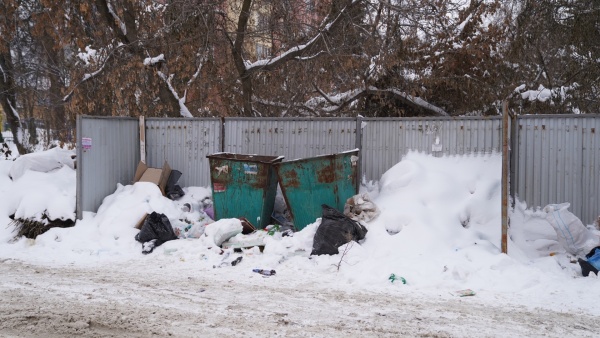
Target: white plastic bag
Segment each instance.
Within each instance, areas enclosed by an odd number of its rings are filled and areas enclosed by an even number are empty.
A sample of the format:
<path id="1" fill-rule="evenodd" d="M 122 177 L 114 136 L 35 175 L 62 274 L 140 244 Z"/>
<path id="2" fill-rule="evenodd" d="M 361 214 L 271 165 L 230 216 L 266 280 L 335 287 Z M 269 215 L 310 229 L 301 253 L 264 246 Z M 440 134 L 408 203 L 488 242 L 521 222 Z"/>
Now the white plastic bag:
<path id="1" fill-rule="evenodd" d="M 584 256 L 592 249 L 600 244 L 600 239 L 584 226 L 582 222 L 572 213 L 568 209 L 571 203 L 563 203 L 561 204 L 551 204 L 546 206 L 544 210 L 547 214 L 546 219 L 557 233 L 558 241 L 568 253 L 578 256 Z"/>

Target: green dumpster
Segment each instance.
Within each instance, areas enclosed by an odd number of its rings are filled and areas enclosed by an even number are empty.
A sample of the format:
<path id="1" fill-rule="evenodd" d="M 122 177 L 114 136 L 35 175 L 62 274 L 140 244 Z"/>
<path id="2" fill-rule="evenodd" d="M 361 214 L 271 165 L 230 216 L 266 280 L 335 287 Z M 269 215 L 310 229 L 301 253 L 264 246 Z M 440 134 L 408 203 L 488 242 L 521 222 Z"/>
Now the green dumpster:
<path id="1" fill-rule="evenodd" d="M 214 215 L 216 220 L 227 218 L 245 218 L 257 228 L 265 228 L 270 222 L 277 191 L 277 179 L 273 164 L 281 161 L 283 157 L 271 156 L 247 155 L 227 153 L 208 154 L 213 198 Z"/>
<path id="2" fill-rule="evenodd" d="M 279 182 L 296 230 L 300 230 L 312 223 L 322 215 L 322 204 L 326 204 L 342 212 L 347 199 L 357 194 L 358 167 L 358 149 L 331 155 L 326 155 L 290 161 L 275 164 Z"/>

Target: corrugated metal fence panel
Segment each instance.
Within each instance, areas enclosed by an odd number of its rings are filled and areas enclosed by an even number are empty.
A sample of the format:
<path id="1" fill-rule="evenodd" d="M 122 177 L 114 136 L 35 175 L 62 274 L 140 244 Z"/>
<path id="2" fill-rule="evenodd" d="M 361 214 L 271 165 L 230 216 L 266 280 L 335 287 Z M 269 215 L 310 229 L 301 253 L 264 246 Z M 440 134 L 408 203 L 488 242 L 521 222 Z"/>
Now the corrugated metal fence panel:
<path id="1" fill-rule="evenodd" d="M 600 157 L 596 132 L 592 133 L 592 129 L 598 125 L 597 116 L 526 116 L 518 117 L 519 143 L 517 161 L 517 181 L 515 194 L 519 199 L 527 202 L 530 207 L 538 206 L 543 207 L 548 204 L 570 202 L 570 210 L 586 224 L 590 224 L 598 214 L 598 161 Z"/>
<path id="2" fill-rule="evenodd" d="M 83 211 L 96 212 L 103 199 L 116 191 L 116 183 L 130 184 L 134 176 L 137 164 L 140 158 L 139 151 L 139 121 L 134 118 L 108 118 L 81 116 L 78 121 L 79 127 L 77 133 L 77 208 L 78 218 L 81 218 Z M 91 146 L 87 149 L 83 149 L 82 138 L 91 139 Z"/>
<path id="3" fill-rule="evenodd" d="M 161 167 L 166 159 L 172 169 L 181 171 L 183 174 L 178 183 L 181 187 L 194 186 L 210 186 L 209 165 L 206 155 L 220 151 L 220 140 L 221 124 L 219 119 L 187 119 L 175 118 L 171 119 L 159 118 L 147 118 L 146 123 L 146 144 L 147 164 L 151 167 Z"/>
<path id="4" fill-rule="evenodd" d="M 382 174 L 398 162 L 410 151 L 416 151 L 439 155 L 460 155 L 465 154 L 501 152 L 501 118 L 493 118 L 391 118 L 387 119 L 375 118 L 369 118 L 363 119 L 362 143 L 363 157 L 362 168 L 367 180 L 378 180 Z"/>
<path id="5" fill-rule="evenodd" d="M 590 224 L 600 217 L 600 115 L 593 117 L 586 117 L 583 129 L 583 167 L 582 180 L 583 192 L 582 196 L 583 200 L 582 220 L 585 220 L 585 224 Z"/>
<path id="6" fill-rule="evenodd" d="M 356 120 L 340 118 L 332 119 L 268 119 L 226 118 L 225 123 L 225 152 L 245 154 L 257 154 L 262 155 L 285 156 L 284 161 L 340 152 L 356 148 Z"/>

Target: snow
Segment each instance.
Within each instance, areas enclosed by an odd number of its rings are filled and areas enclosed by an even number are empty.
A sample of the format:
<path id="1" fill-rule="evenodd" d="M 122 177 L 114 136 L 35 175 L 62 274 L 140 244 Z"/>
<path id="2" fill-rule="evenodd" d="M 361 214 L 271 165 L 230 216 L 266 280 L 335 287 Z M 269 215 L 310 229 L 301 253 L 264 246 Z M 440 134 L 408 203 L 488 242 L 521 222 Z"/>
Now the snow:
<path id="1" fill-rule="evenodd" d="M 508 312 L 516 306 L 535 311 L 600 316 L 600 297 L 599 276 L 583 277 L 575 258 L 562 248 L 542 209 L 532 208 L 517 200 L 510 214 L 508 254 L 501 254 L 501 155 L 495 154 L 435 157 L 412 151 L 374 183 L 361 187 L 361 193 L 367 193 L 382 212 L 379 217 L 365 224 L 369 232 L 361 243 L 351 242 L 341 247 L 337 256 L 310 256 L 314 235 L 320 223 L 320 219 L 290 237 L 278 232 L 271 236 L 262 234 L 265 244 L 263 253 L 255 247 L 238 254 L 229 249 L 222 250 L 213 244 L 216 234 L 239 227 L 239 221 L 228 219 L 206 225 L 206 231 L 200 239 L 181 239 L 167 242 L 146 256 L 141 253 L 142 245 L 134 240 L 137 231 L 134 226 L 144 214 L 154 211 L 167 215 L 171 222 L 199 217 L 203 200 L 211 195 L 210 189 L 203 187 L 185 187 L 186 195 L 179 202 L 164 198 L 155 184 L 140 182 L 128 186 L 118 185 L 114 193 L 106 197 L 97 213 L 86 213 L 72 228 L 53 228 L 33 240 L 23 238 L 12 240 L 14 227 L 9 216 L 38 217 L 43 211 L 55 217 L 72 218 L 75 210 L 75 171 L 67 165 L 47 172 L 27 170 L 15 182 L 8 177 L 16 162 L 0 160 L 0 261 L 15 260 L 59 273 L 79 267 L 105 273 L 117 266 L 123 276 L 159 270 L 161 275 L 175 277 L 182 274 L 200 275 L 214 286 L 233 280 L 247 280 L 249 284 L 256 283 L 252 268 L 276 269 L 277 275 L 269 278 L 294 281 L 292 285 L 305 288 L 309 294 L 324 292 L 323 289 L 360 295 L 371 292 L 375 298 L 419 296 L 426 303 L 451 299 L 457 290 L 474 289 L 479 306 L 499 307 Z M 240 265 L 214 269 L 236 256 L 244 256 Z M 391 274 L 404 278 L 408 283 L 391 283 L 388 279 Z M 502 335 L 503 329 L 484 328 L 489 335 Z M 184 203 L 191 205 L 191 214 L 183 209 Z M 589 225 L 590 232 L 596 236 L 600 233 Z M 530 336 L 534 331 L 520 333 Z"/>
<path id="2" fill-rule="evenodd" d="M 165 61 L 164 54 L 161 54 L 155 57 L 149 57 L 144 59 L 143 64 L 146 66 L 150 66 L 155 64 L 159 62 Z"/>

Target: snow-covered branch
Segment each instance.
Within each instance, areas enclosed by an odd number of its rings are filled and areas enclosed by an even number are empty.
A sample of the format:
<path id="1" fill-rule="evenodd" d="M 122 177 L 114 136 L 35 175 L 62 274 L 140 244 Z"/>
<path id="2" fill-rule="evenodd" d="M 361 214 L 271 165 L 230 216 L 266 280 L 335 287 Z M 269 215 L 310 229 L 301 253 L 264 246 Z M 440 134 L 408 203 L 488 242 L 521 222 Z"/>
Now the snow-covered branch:
<path id="1" fill-rule="evenodd" d="M 425 110 L 430 111 L 438 115 L 445 116 L 450 116 L 447 112 L 441 108 L 434 105 L 426 101 L 419 97 L 414 96 L 400 90 L 393 88 L 381 90 L 374 87 L 370 87 L 369 90 L 372 91 L 388 92 L 400 97 L 413 104 Z"/>
<path id="2" fill-rule="evenodd" d="M 74 92 L 77 87 L 87 81 L 95 77 L 103 71 L 105 67 L 106 63 L 106 60 L 99 69 L 91 73 L 85 73 L 81 80 L 70 90 L 68 94 L 63 97 L 62 102 L 66 102 L 70 99 Z"/>
<path id="3" fill-rule="evenodd" d="M 415 106 L 417 109 L 427 111 L 432 115 L 443 116 L 450 116 L 447 112 L 441 108 L 434 105 L 426 101 L 419 97 L 413 96 L 395 88 L 380 89 L 370 85 L 368 88 L 362 88 L 351 90 L 337 94 L 334 96 L 324 93 L 321 89 L 317 88 L 316 89 L 320 96 L 310 99 L 305 105 L 316 110 L 320 106 L 322 111 L 332 112 L 336 111 L 370 93 L 376 92 L 387 93 L 394 95 L 398 97 L 407 104 Z"/>
<path id="4" fill-rule="evenodd" d="M 316 35 L 304 44 L 295 46 L 282 53 L 274 58 L 258 60 L 255 62 L 251 63 L 246 60 L 244 62 L 246 68 L 246 72 L 250 73 L 263 70 L 267 71 L 277 67 L 280 64 L 292 59 L 300 57 L 305 51 L 314 46 L 315 46 L 320 39 L 324 39 L 324 35 L 328 33 L 341 21 L 344 14 L 348 11 L 350 7 L 359 2 L 361 0 L 353 0 L 352 2 L 338 12 L 336 16 L 333 20 L 329 21 L 330 17 L 326 17 L 321 25 L 323 26 Z M 319 51 L 317 55 L 323 52 Z"/>
<path id="5" fill-rule="evenodd" d="M 198 66 L 196 71 L 190 79 L 187 84 L 189 86 L 192 84 L 199 75 L 205 62 L 206 62 L 208 58 L 207 57 L 205 53 L 200 59 L 200 62 Z"/>
<path id="6" fill-rule="evenodd" d="M 163 79 L 176 100 L 178 101 L 180 108 L 180 114 L 182 117 L 186 117 L 191 118 L 193 117 L 191 113 L 185 104 L 187 91 L 184 91 L 184 95 L 180 98 L 174 87 L 173 87 L 171 82 L 173 77 L 173 73 L 168 77 L 163 73 L 159 70 L 157 73 L 161 79 Z"/>
<path id="7" fill-rule="evenodd" d="M 127 29 L 125 24 L 124 21 L 122 21 L 113 8 L 112 4 L 110 0 L 106 0 L 107 7 L 109 12 L 117 23 L 121 30 L 123 35 L 126 36 L 127 34 Z"/>
<path id="8" fill-rule="evenodd" d="M 5 71 L 4 70 L 0 64 L 0 70 L 2 73 L 4 82 L 7 82 L 7 75 Z"/>
<path id="9" fill-rule="evenodd" d="M 143 64 L 146 66 L 152 66 L 156 64 L 156 63 L 163 62 L 165 61 L 164 54 L 161 54 L 155 57 L 149 57 L 144 59 Z"/>

